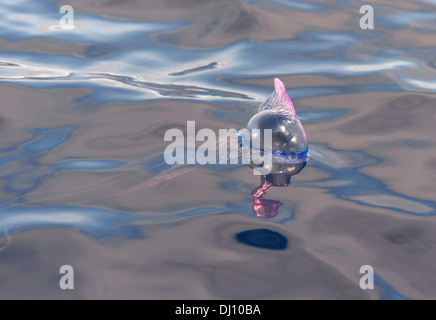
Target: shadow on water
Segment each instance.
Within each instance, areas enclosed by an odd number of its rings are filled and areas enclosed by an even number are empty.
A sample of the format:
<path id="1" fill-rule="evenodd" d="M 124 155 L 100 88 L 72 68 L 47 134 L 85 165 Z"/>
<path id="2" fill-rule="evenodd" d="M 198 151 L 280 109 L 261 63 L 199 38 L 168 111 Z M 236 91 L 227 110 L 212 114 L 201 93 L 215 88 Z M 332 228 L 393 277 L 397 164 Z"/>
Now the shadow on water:
<path id="1" fill-rule="evenodd" d="M 257 229 L 253 230 L 250 230 L 239 233 L 236 236 L 236 240 L 240 242 L 250 246 L 268 249 L 273 250 L 283 250 L 287 248 L 288 242 L 284 236 L 277 232 L 272 231 L 267 229 Z"/>

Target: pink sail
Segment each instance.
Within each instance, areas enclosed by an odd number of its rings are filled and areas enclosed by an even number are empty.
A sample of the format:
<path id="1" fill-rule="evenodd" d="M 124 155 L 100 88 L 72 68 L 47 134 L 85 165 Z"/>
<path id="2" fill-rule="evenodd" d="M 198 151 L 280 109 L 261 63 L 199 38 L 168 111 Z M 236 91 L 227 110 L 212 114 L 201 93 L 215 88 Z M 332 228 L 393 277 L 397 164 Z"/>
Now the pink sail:
<path id="1" fill-rule="evenodd" d="M 275 89 L 273 93 L 259 106 L 258 112 L 269 110 L 267 111 L 276 111 L 284 114 L 293 121 L 297 121 L 297 116 L 292 102 L 286 92 L 286 88 L 281 80 L 275 77 L 274 81 Z"/>

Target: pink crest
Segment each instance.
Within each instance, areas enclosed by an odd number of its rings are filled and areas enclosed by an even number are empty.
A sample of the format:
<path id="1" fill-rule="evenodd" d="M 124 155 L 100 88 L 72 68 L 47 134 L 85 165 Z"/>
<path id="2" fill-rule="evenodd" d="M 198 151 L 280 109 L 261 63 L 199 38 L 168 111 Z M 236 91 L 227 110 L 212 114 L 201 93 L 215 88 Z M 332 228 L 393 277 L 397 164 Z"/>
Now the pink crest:
<path id="1" fill-rule="evenodd" d="M 297 119 L 296 113 L 292 102 L 286 92 L 286 88 L 281 80 L 275 77 L 274 82 L 275 90 L 260 106 L 258 112 L 266 110 L 281 112 L 293 120 Z"/>

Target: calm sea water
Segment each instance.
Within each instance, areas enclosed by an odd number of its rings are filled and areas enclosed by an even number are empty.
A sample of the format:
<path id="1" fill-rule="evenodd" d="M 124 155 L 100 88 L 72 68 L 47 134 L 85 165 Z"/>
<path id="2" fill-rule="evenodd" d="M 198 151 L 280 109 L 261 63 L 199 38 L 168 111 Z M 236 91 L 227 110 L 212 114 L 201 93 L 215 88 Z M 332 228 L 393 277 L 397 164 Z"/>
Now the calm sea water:
<path id="1" fill-rule="evenodd" d="M 435 109 L 436 69 L 436 1 L 367 1 L 375 10 L 374 30 L 361 30 L 359 26 L 361 1 L 226 0 L 118 1 L 34 1 L 0 0 L 0 298 L 63 298 L 238 299 L 436 299 L 436 176 Z M 291 186 L 270 188 L 256 209 L 251 193 L 261 182 L 246 166 L 205 166 L 173 174 L 162 162 L 167 128 L 185 128 L 187 120 L 195 120 L 197 128 L 242 129 L 265 97 L 272 92 L 274 76 L 284 81 L 308 136 L 311 160 L 303 171 L 292 178 Z M 75 270 L 75 290 L 59 289 L 59 267 L 70 264 Z M 375 290 L 362 290 L 359 285 L 361 265 L 371 265 L 375 273 Z M 71 5 L 75 11 L 73 31 L 59 29 L 60 6 Z M 278 214 L 269 219 L 255 214 L 268 211 Z"/>

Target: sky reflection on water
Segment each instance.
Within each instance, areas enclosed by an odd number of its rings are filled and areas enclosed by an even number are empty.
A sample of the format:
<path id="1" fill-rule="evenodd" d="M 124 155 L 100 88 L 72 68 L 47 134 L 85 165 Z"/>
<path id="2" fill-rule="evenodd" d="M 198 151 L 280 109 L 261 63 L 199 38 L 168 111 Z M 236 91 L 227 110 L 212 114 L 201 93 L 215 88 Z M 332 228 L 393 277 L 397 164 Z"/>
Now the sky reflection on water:
<path id="1" fill-rule="evenodd" d="M 434 122 L 436 49 L 432 33 L 436 26 L 436 11 L 432 1 L 371 1 L 376 13 L 375 30 L 359 30 L 359 3 L 354 1 L 228 1 L 203 2 L 191 0 L 124 2 L 100 0 L 90 5 L 80 1 L 6 2 L 0 7 L 0 167 L 0 298 L 59 298 L 56 267 L 68 262 L 77 267 L 79 283 L 71 298 L 194 298 L 282 299 L 295 298 L 424 299 L 435 298 L 434 256 L 436 199 Z M 273 201 L 278 214 L 270 219 L 253 216 L 251 192 L 260 182 L 246 166 L 205 166 L 147 186 L 168 167 L 162 163 L 165 130 L 185 127 L 188 120 L 196 120 L 198 128 L 243 128 L 271 89 L 274 77 L 283 79 L 308 136 L 311 159 L 304 171 L 293 178 L 289 188 L 270 188 L 264 200 Z M 377 291 L 362 291 L 358 286 L 360 265 L 371 264 L 375 270 Z M 58 28 L 59 8 L 63 3 L 75 7 L 75 30 L 64 31 Z M 31 288 L 22 286 L 24 281 L 35 281 Z M 56 246 L 56 256 L 49 253 Z"/>

